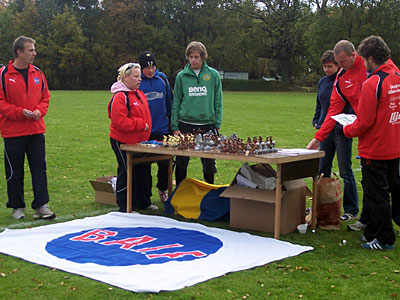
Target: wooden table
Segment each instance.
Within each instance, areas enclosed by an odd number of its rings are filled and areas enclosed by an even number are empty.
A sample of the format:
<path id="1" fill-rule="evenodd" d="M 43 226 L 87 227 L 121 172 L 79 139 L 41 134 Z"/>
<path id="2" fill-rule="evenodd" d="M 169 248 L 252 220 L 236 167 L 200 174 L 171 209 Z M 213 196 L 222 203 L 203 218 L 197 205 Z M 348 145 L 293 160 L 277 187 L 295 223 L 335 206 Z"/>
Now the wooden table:
<path id="1" fill-rule="evenodd" d="M 141 162 L 157 161 L 166 159 L 170 161 L 169 174 L 168 183 L 169 181 L 169 195 L 172 191 L 172 156 L 184 156 L 237 161 L 260 163 L 277 164 L 276 175 L 275 217 L 274 232 L 274 238 L 279 239 L 280 235 L 280 231 L 282 184 L 283 181 L 311 177 L 313 178 L 312 197 L 312 219 L 311 224 L 312 230 L 316 228 L 317 187 L 317 179 L 319 168 L 319 159 L 326 154 L 322 151 L 317 151 L 301 149 L 280 149 L 276 152 L 257 155 L 253 154 L 248 155 L 233 153 L 224 153 L 216 149 L 209 151 L 196 151 L 192 149 L 180 150 L 175 147 L 165 147 L 161 146 L 155 147 L 143 144 L 122 144 L 121 149 L 127 152 L 127 212 L 132 212 L 132 163 Z M 138 154 L 152 154 L 144 158 L 137 158 Z"/>

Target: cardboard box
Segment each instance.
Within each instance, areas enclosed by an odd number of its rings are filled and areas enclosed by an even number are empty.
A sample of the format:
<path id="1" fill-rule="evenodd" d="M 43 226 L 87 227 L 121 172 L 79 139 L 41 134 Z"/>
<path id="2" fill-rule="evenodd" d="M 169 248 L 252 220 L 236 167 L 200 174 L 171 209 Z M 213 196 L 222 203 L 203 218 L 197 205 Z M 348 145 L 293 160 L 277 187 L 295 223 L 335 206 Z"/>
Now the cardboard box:
<path id="1" fill-rule="evenodd" d="M 274 233 L 275 208 L 275 190 L 265 190 L 241 187 L 234 185 L 230 185 L 220 196 L 230 197 L 230 226 L 234 228 L 248 229 L 253 230 Z M 281 207 L 281 211 L 280 234 L 287 234 L 296 231 L 299 224 L 305 223 L 306 187 L 304 179 L 282 182 L 286 190 L 282 190 Z"/>
<path id="2" fill-rule="evenodd" d="M 97 180 L 91 180 L 90 182 L 95 191 L 95 201 L 100 203 L 112 205 L 117 205 L 116 202 L 116 197 L 114 189 L 111 183 L 109 182 L 113 176 L 107 176 L 105 177 L 99 177 L 95 179 Z"/>

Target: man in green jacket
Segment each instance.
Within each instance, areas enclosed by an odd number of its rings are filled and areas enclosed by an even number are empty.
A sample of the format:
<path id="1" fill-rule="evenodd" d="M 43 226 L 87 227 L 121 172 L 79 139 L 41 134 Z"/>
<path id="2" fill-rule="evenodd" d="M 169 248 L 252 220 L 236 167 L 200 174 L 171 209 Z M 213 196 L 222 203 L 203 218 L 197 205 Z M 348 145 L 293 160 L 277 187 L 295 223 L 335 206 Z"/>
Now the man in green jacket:
<path id="1" fill-rule="evenodd" d="M 207 51 L 205 47 L 201 42 L 193 41 L 187 46 L 185 54 L 188 62 L 182 71 L 178 73 L 175 83 L 171 117 L 171 128 L 174 134 L 189 133 L 199 130 L 204 133 L 211 131 L 217 134 L 222 122 L 222 88 L 220 76 L 218 71 L 208 66 L 206 62 L 207 56 Z M 176 167 L 175 174 L 177 186 L 187 175 L 187 169 L 190 158 L 177 156 L 176 159 Z M 214 184 L 214 175 L 217 171 L 214 159 L 206 159 L 202 158 L 203 172 L 204 180 L 208 183 Z"/>

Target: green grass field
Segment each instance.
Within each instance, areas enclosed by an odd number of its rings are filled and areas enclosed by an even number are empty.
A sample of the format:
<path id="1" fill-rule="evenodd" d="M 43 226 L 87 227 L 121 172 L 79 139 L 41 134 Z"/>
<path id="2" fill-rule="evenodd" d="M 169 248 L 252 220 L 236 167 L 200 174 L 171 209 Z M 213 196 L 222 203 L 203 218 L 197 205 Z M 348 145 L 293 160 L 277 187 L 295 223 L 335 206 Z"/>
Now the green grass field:
<path id="1" fill-rule="evenodd" d="M 318 230 L 314 233 L 282 235 L 281 240 L 315 247 L 314 251 L 249 270 L 233 273 L 177 291 L 154 294 L 147 293 L 137 294 L 86 278 L 26 262 L 13 257 L 0 255 L 0 299 L 145 299 L 197 299 L 390 299 L 400 299 L 400 258 L 398 241 L 394 251 L 384 252 L 369 251 L 360 248 L 359 233 L 347 231 L 344 222 L 340 231 L 333 232 Z M 34 221 L 30 205 L 33 196 L 28 165 L 25 176 L 26 218 L 22 220 L 12 220 L 11 209 L 6 209 L 6 183 L 4 174 L 3 151 L 0 160 L 0 230 L 24 228 L 101 214 L 116 210 L 116 207 L 94 203 L 94 191 L 88 181 L 100 176 L 115 174 L 117 165 L 108 137 L 107 103 L 112 94 L 104 91 L 53 91 L 48 114 L 45 118 L 47 126 L 46 141 L 50 206 L 58 215 L 55 221 Z M 224 92 L 224 113 L 221 133 L 228 136 L 234 132 L 241 138 L 272 135 L 279 148 L 305 148 L 314 133 L 311 123 L 315 102 L 315 94 L 277 93 L 256 93 Z M 217 161 L 216 184 L 230 183 L 241 164 L 237 162 Z M 202 179 L 201 165 L 199 159 L 192 159 L 189 168 L 189 177 Z M 360 199 L 362 199 L 360 163 L 354 158 L 353 165 Z M 229 228 L 228 222 L 201 222 L 209 226 Z M 156 190 L 154 190 L 153 203 L 161 207 Z M 258 235 L 272 237 L 270 233 L 250 232 Z M 353 146 L 353 157 L 357 154 L 357 140 Z M 310 186 L 311 181 L 307 178 L 306 182 Z M 343 246 L 343 239 L 348 243 Z"/>

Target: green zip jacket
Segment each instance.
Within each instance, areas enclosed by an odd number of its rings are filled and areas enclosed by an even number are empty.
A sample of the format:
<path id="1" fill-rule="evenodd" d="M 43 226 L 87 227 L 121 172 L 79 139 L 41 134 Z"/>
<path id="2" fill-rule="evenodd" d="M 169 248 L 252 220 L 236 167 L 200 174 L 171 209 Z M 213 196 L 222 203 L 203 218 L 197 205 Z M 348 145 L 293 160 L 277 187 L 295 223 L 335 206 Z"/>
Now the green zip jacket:
<path id="1" fill-rule="evenodd" d="M 189 62 L 184 68 L 176 77 L 172 107 L 171 118 L 171 130 L 178 130 L 178 121 L 194 124 L 213 124 L 219 129 L 222 121 L 222 88 L 220 76 L 218 71 L 210 67 L 204 62 L 198 77 L 191 68 Z"/>

